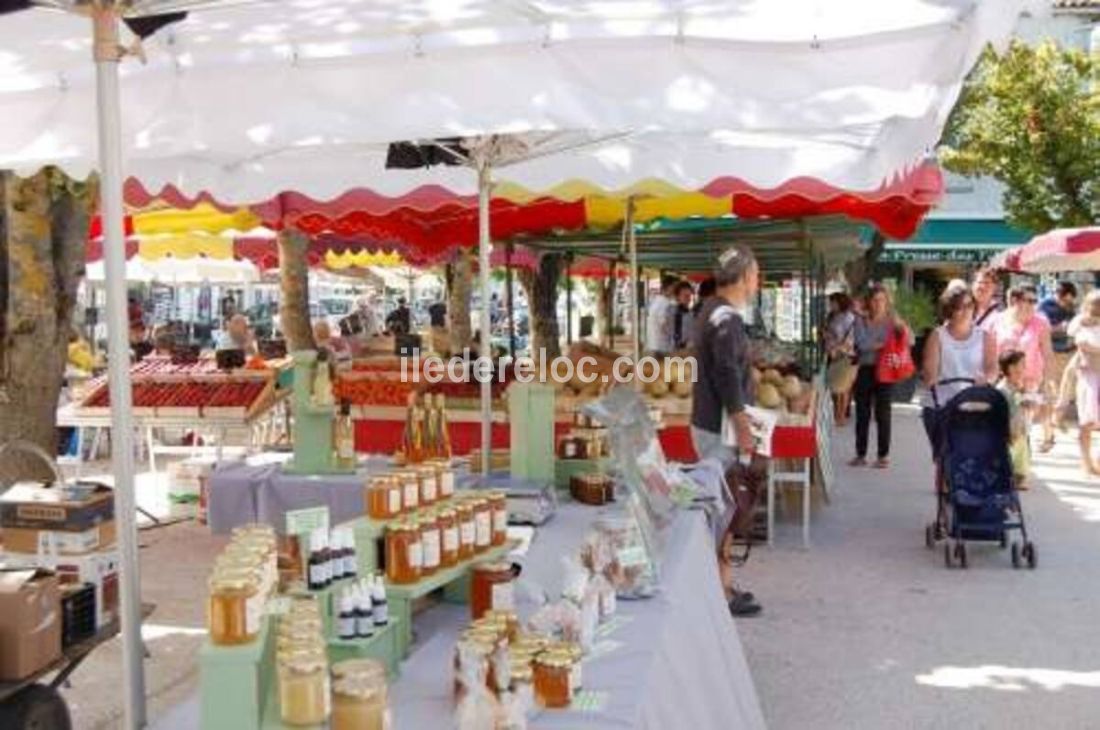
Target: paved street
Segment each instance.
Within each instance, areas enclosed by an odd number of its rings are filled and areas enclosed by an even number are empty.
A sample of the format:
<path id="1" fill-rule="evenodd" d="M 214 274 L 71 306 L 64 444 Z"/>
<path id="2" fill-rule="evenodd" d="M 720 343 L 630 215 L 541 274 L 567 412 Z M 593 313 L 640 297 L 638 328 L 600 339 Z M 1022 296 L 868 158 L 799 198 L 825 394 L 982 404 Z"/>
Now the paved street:
<path id="1" fill-rule="evenodd" d="M 1037 571 L 1013 571 L 1008 554 L 993 546 L 971 549 L 969 570 L 945 570 L 942 551 L 928 552 L 923 545 L 923 527 L 933 514 L 930 455 L 914 409 L 895 410 L 895 462 L 889 473 L 843 465 L 852 454 L 851 426 L 837 434 L 833 448 L 838 477 L 831 504 L 815 511 L 811 552 L 803 552 L 795 523 L 783 524 L 776 549 L 757 549 L 741 577 L 766 606 L 763 616 L 738 623 L 768 722 L 772 730 L 884 728 L 1097 728 L 1100 724 L 1100 634 L 1097 629 L 1100 583 L 1100 480 L 1082 476 L 1076 465 L 1075 433 L 1060 435 L 1057 450 L 1036 460 L 1039 479 L 1024 496 L 1024 506 L 1041 561 Z M 799 509 L 794 493 L 788 504 L 793 517 Z"/>

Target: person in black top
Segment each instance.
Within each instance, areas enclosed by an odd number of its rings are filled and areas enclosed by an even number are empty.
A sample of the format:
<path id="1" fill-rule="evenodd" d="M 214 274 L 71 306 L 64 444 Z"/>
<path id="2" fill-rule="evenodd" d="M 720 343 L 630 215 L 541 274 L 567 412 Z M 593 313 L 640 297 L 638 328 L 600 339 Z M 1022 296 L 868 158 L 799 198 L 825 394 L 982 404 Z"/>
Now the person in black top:
<path id="1" fill-rule="evenodd" d="M 715 278 L 716 292 L 705 302 L 696 322 L 696 377 L 693 389 L 691 431 L 694 447 L 700 459 L 718 458 L 726 471 L 733 466 L 738 454 L 750 458 L 755 449 L 749 418 L 745 408 L 753 399 L 749 342 L 739 310 L 751 301 L 758 288 L 758 265 L 751 250 L 735 245 L 721 256 Z M 719 574 L 729 599 L 729 610 L 734 617 L 757 615 L 762 609 L 750 592 L 738 590 L 734 585 L 732 563 L 729 556 L 731 533 L 726 531 L 718 550 Z M 725 446 L 722 439 L 723 418 L 731 419 L 736 437 L 737 451 Z M 747 470 L 727 472 L 727 481 L 730 474 L 747 474 Z"/>
<path id="2" fill-rule="evenodd" d="M 394 335 L 402 335 L 411 333 L 411 312 L 407 305 L 406 299 L 402 297 L 398 299 L 398 305 L 386 318 L 385 322 L 387 330 Z"/>
<path id="3" fill-rule="evenodd" d="M 692 284 L 686 280 L 680 280 L 673 289 L 673 340 L 674 350 L 682 350 L 689 346 L 691 340 L 693 319 L 691 308 L 694 291 Z"/>

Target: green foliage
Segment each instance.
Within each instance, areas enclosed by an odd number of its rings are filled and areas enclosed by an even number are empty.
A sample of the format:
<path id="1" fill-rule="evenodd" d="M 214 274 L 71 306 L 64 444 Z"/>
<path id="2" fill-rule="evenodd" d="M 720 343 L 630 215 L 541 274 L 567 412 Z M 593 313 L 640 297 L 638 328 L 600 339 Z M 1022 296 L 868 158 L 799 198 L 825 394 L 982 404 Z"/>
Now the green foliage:
<path id="1" fill-rule="evenodd" d="M 923 290 L 900 287 L 894 294 L 894 309 L 901 319 L 907 323 L 914 334 L 919 335 L 927 329 L 934 327 L 937 321 L 935 301 L 932 296 Z"/>
<path id="2" fill-rule="evenodd" d="M 987 49 L 966 82 L 960 100 L 949 120 L 939 157 L 947 169 L 968 176 L 989 175 L 1003 182 L 1007 187 L 1003 201 L 1009 223 L 1033 231 L 1095 224 L 1100 218 L 1100 54 L 1061 48 L 1050 40 L 1033 47 L 1016 40 L 1001 56 Z"/>

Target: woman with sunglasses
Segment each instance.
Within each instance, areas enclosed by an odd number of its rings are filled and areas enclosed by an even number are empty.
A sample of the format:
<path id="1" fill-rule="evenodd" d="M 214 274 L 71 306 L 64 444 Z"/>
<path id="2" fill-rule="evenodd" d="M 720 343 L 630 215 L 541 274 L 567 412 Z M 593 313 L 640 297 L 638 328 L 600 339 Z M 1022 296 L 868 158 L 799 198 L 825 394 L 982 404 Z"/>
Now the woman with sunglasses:
<path id="1" fill-rule="evenodd" d="M 1024 353 L 1024 386 L 1028 393 L 1046 395 L 1050 390 L 1054 359 L 1050 326 L 1046 318 L 1037 313 L 1038 296 L 1036 288 L 1029 284 L 1021 284 L 1012 288 L 1009 293 L 1009 307 L 997 320 L 993 328 L 998 355 L 1011 350 L 1018 350 Z M 1043 438 L 1039 451 L 1045 453 L 1053 447 L 1053 431 L 1048 412 L 1049 408 L 1045 405 L 1036 416 L 1043 425 Z"/>
<path id="2" fill-rule="evenodd" d="M 946 288 L 939 301 L 942 324 L 934 330 L 926 340 L 923 355 L 922 378 L 927 389 L 921 403 L 928 408 L 942 407 L 956 395 L 971 385 L 992 383 L 996 380 L 998 367 L 996 345 L 993 335 L 982 330 L 976 323 L 976 299 L 964 282 Z"/>

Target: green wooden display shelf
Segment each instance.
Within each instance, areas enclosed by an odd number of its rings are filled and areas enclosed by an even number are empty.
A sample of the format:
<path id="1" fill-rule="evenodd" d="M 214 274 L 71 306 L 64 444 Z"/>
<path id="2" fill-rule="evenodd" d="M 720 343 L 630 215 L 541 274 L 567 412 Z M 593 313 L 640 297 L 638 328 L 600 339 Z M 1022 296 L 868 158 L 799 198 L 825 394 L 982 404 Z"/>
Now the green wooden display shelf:
<path id="1" fill-rule="evenodd" d="M 271 618 L 264 617 L 258 639 L 248 644 L 237 646 L 216 646 L 208 638 L 200 650 L 200 685 L 202 730 L 255 730 L 259 728 L 266 699 L 274 684 L 274 642 L 271 629 Z"/>
<path id="2" fill-rule="evenodd" d="M 611 464 L 610 459 L 603 458 L 597 459 L 559 459 L 555 463 L 555 486 L 560 491 L 568 492 L 571 478 L 578 475 L 592 473 L 605 473 L 609 471 Z"/>

